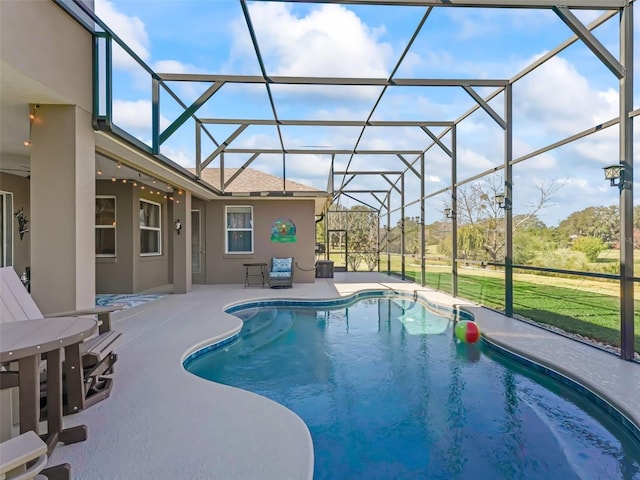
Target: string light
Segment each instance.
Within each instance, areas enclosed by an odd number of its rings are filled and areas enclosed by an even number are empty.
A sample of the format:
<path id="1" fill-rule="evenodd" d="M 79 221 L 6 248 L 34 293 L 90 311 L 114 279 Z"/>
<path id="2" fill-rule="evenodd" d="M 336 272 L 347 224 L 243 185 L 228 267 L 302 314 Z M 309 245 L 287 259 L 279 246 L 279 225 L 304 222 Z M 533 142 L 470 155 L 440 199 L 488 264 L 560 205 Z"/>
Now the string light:
<path id="1" fill-rule="evenodd" d="M 134 180 L 129 178 L 118 178 L 117 169 L 122 169 L 122 162 L 115 162 L 117 168 L 111 177 L 111 181 L 114 183 L 120 181 L 124 184 L 129 184 L 133 187 L 143 190 L 150 195 L 158 195 L 160 198 L 177 203 L 180 201 L 175 198 L 179 195 L 184 195 L 184 190 L 173 187 L 170 183 L 165 183 L 166 188 L 161 190 L 160 188 L 153 189 L 148 186 L 157 184 L 164 183 L 156 178 L 144 176 L 144 178 L 142 173 L 138 172 L 138 180 Z M 104 175 L 98 159 L 96 159 L 97 169 L 97 175 Z"/>
<path id="2" fill-rule="evenodd" d="M 31 146 L 31 142 L 32 126 L 34 122 L 36 119 L 36 110 L 40 108 L 40 104 L 35 104 L 30 107 L 29 120 L 29 130 L 28 139 L 23 142 L 24 147 L 29 147 Z"/>

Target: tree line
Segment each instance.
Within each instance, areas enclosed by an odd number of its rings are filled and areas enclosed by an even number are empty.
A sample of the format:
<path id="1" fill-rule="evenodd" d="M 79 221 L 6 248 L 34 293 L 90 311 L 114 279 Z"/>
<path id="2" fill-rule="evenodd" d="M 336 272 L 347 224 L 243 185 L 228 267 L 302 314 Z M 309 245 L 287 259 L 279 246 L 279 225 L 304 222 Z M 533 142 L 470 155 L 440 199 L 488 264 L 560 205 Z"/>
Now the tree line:
<path id="1" fill-rule="evenodd" d="M 620 211 L 617 205 L 589 207 L 572 213 L 555 227 L 548 227 L 538 217 L 559 187 L 552 183 L 537 186 L 537 196 L 522 213 L 513 216 L 513 263 L 517 265 L 531 265 L 564 269 L 596 271 L 607 273 L 618 273 L 619 267 L 616 256 L 606 259 L 599 258 L 604 250 L 619 248 Z M 502 190 L 502 180 L 493 178 L 459 188 L 457 192 L 458 259 L 463 260 L 498 263 L 503 263 L 505 243 L 504 218 L 505 211 L 497 205 L 493 197 Z M 420 255 L 420 217 L 405 217 L 392 226 L 378 227 L 377 211 L 363 206 L 345 207 L 333 204 L 327 215 L 327 224 L 330 231 L 347 231 L 349 254 L 347 258 L 350 270 L 356 270 L 364 263 L 369 270 L 375 270 L 378 251 L 400 254 L 401 232 L 404 224 L 405 254 Z M 425 247 L 431 260 L 450 261 L 452 240 L 451 221 L 443 215 L 442 219 L 425 226 Z M 640 245 L 640 206 L 634 206 L 634 245 Z M 345 238 L 338 233 L 329 235 L 330 249 L 338 252 Z M 324 224 L 320 223 L 318 231 L 319 243 L 324 239 Z"/>

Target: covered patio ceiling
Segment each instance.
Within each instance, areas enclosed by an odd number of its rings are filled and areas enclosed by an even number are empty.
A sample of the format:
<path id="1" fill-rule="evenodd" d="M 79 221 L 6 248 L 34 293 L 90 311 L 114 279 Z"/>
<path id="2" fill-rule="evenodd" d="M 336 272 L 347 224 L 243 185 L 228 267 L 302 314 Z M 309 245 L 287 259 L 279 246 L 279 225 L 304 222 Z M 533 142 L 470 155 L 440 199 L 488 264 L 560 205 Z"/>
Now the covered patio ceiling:
<path id="1" fill-rule="evenodd" d="M 283 178 L 283 193 L 289 176 L 298 179 L 301 165 L 326 179 L 322 187 L 338 198 L 344 194 L 353 199 L 371 198 L 367 190 L 397 190 L 401 174 L 360 182 L 360 173 L 401 171 L 420 180 L 442 168 L 442 159 L 452 169 L 456 162 L 456 126 L 468 117 L 479 115 L 503 136 L 505 148 L 495 170 L 514 160 L 511 150 L 512 125 L 511 88 L 514 83 L 579 41 L 619 80 L 626 71 L 619 60 L 603 45 L 593 31 L 621 12 L 630 3 L 623 0 L 576 0 L 559 3 L 552 0 L 436 0 L 334 0 L 290 2 L 296 8 L 313 8 L 313 4 L 336 4 L 362 10 L 382 9 L 389 14 L 389 23 L 383 28 L 404 30 L 404 45 L 394 47 L 395 56 L 377 71 L 385 76 L 347 76 L 344 66 L 350 57 L 309 59 L 309 64 L 285 69 L 275 63 L 268 31 L 253 12 L 255 7 L 284 2 L 239 0 L 235 8 L 241 11 L 247 40 L 244 46 L 253 51 L 254 64 L 240 66 L 237 73 L 215 74 L 152 70 L 128 44 L 80 1 L 54 0 L 98 36 L 96 51 L 99 57 L 98 89 L 103 96 L 97 104 L 97 128 L 126 140 L 180 171 L 172 156 L 176 149 L 171 143 L 177 138 L 188 136 L 193 145 L 190 169 L 195 167 L 197 183 L 203 168 L 264 169 Z M 533 63 L 502 78 L 466 78 L 463 64 L 448 78 L 443 71 L 431 78 L 412 77 L 411 60 L 416 49 L 422 48 L 431 30 L 438 30 L 438 12 L 453 9 L 506 9 L 510 11 L 551 11 L 566 28 L 566 39 L 557 45 L 542 37 L 538 51 L 545 51 Z M 145 139 L 120 127 L 113 103 L 120 89 L 113 62 L 116 56 L 126 55 L 151 79 L 151 122 Z M 418 97 L 435 91 L 441 103 L 450 98 L 453 106 L 467 105 L 460 111 L 445 111 L 419 103 Z M 224 194 L 231 177 L 222 174 L 219 184 L 205 186 L 215 195 Z M 416 98 L 415 109 L 393 109 L 400 97 Z M 438 156 L 440 162 L 423 166 L 425 154 Z M 585 25 L 578 15 L 587 9 L 594 20 Z M 528 155 L 537 155 L 558 146 L 557 142 Z M 185 26 L 176 23 L 176 35 L 186 34 Z M 580 137 L 595 131 L 596 127 L 576 133 Z M 597 129 L 617 124 L 615 117 Z M 458 32 L 446 32 L 453 37 Z"/>

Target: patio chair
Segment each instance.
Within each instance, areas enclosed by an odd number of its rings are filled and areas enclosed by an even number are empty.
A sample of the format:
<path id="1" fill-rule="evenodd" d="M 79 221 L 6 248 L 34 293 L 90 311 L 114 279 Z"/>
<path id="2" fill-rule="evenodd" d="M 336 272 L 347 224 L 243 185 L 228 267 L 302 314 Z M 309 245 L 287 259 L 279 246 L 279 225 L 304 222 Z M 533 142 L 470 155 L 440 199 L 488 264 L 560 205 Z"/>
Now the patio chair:
<path id="1" fill-rule="evenodd" d="M 40 474 L 47 464 L 47 444 L 33 431 L 27 431 L 27 432 L 0 443 L 0 479 L 14 480 L 47 479 Z M 26 466 L 29 464 L 35 461 L 34 465 Z"/>
<path id="2" fill-rule="evenodd" d="M 4 441 L 0 445 L 0 480 L 70 480 L 70 465 L 65 463 L 45 468 L 48 464 L 47 445 L 34 431 L 28 431 L 17 436 Z"/>
<path id="3" fill-rule="evenodd" d="M 80 344 L 80 348 L 65 348 L 65 358 L 81 358 L 82 371 L 80 378 L 78 373 L 69 368 L 65 368 L 65 381 L 64 386 L 67 399 L 71 395 L 74 400 L 72 407 L 67 400 L 64 405 L 64 414 L 75 413 L 91 406 L 99 401 L 107 398 L 111 394 L 112 382 L 111 376 L 117 356 L 113 351 L 121 334 L 111 330 L 111 312 L 121 310 L 122 306 L 113 306 L 84 309 L 47 315 L 47 318 L 75 316 L 98 316 L 98 334 L 86 340 Z M 0 272 L 0 321 L 5 322 L 45 318 L 31 296 L 25 288 L 13 267 L 1 267 Z M 43 391 L 47 385 L 42 385 Z M 81 383 L 81 387 L 75 387 Z"/>
<path id="4" fill-rule="evenodd" d="M 293 257 L 280 258 L 272 257 L 271 260 L 269 274 L 269 284 L 271 288 L 288 288 L 292 287 L 293 273 Z"/>

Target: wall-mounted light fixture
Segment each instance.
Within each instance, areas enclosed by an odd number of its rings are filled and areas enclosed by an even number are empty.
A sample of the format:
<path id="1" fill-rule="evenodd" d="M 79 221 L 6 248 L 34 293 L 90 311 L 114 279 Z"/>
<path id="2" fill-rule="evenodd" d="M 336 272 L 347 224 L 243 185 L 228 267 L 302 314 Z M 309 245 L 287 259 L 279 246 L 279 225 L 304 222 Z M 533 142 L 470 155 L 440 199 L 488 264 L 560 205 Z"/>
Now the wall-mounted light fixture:
<path id="1" fill-rule="evenodd" d="M 449 219 L 457 218 L 456 217 L 456 213 L 450 208 L 445 208 L 444 211 L 445 216 Z"/>
<path id="2" fill-rule="evenodd" d="M 605 179 L 610 181 L 610 186 L 617 186 L 621 189 L 630 188 L 629 182 L 625 180 L 625 170 L 623 165 L 619 164 L 615 164 L 603 168 L 604 172 Z"/>
<path id="3" fill-rule="evenodd" d="M 14 214 L 18 222 L 19 230 L 18 229 L 20 241 L 22 240 L 25 233 L 29 232 L 27 225 L 30 221 L 26 217 L 24 211 L 24 207 L 22 207 Z"/>
<path id="4" fill-rule="evenodd" d="M 506 197 L 504 193 L 498 193 L 500 194 L 496 194 L 494 198 L 496 203 L 498 204 L 498 207 L 503 209 L 508 210 L 510 209 L 510 205 L 507 202 Z"/>
<path id="5" fill-rule="evenodd" d="M 174 223 L 174 227 L 178 234 L 178 236 L 181 232 L 182 228 L 182 224 L 180 220 L 178 218 Z"/>

